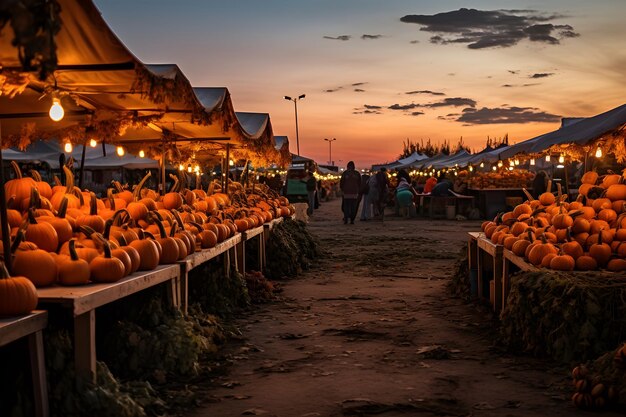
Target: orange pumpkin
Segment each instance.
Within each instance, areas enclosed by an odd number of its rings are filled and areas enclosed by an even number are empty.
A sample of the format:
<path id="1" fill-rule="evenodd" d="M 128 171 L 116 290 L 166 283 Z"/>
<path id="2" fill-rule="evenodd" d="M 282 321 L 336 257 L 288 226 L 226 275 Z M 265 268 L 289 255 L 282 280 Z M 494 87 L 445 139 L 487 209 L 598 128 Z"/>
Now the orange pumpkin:
<path id="1" fill-rule="evenodd" d="M 602 237 L 602 232 L 598 236 L 598 243 L 592 244 L 589 248 L 589 256 L 595 259 L 599 266 L 605 266 L 608 262 L 611 256 L 611 248 L 608 244 L 603 242 Z"/>
<path id="2" fill-rule="evenodd" d="M 76 224 L 78 227 L 82 226 L 86 226 L 90 227 L 94 230 L 99 233 L 103 233 L 105 226 L 105 220 L 98 214 L 97 201 L 98 201 L 93 191 L 90 195 L 90 207 L 89 214 L 84 215 L 76 217 Z"/>
<path id="3" fill-rule="evenodd" d="M 0 317 L 13 317 L 28 314 L 37 307 L 38 299 L 36 288 L 30 280 L 22 276 L 17 276 L 11 277 L 6 268 L 4 262 L 0 262 Z"/>
<path id="4" fill-rule="evenodd" d="M 31 189 L 37 185 L 34 179 L 27 177 L 23 177 L 20 169 L 18 165 L 14 160 L 10 162 L 15 174 L 15 178 L 6 182 L 4 185 L 5 189 L 5 198 L 10 208 L 17 209 L 21 209 L 23 201 L 29 199 L 31 194 Z"/>
<path id="5" fill-rule="evenodd" d="M 50 223 L 44 222 L 38 222 L 34 215 L 32 208 L 28 213 L 28 223 L 25 229 L 25 240 L 35 243 L 40 249 L 50 252 L 55 252 L 59 245 L 58 235 L 54 227 Z"/>
<path id="6" fill-rule="evenodd" d="M 563 254 L 561 255 L 557 255 L 552 258 L 550 262 L 549 267 L 554 270 L 565 271 L 570 271 L 574 270 L 575 266 L 575 259 L 571 256 L 567 254 Z"/>
<path id="7" fill-rule="evenodd" d="M 117 282 L 125 276 L 125 267 L 122 261 L 112 256 L 111 249 L 108 242 L 104 242 L 103 248 L 104 250 L 104 254 L 96 257 L 90 262 L 89 267 L 92 280 L 96 282 Z"/>
<path id="8" fill-rule="evenodd" d="M 69 252 L 69 257 L 57 259 L 58 276 L 57 280 L 60 285 L 80 285 L 87 284 L 90 279 L 90 274 L 89 263 L 85 260 L 79 257 L 76 251 L 76 239 L 71 239 L 68 244 Z"/>
<path id="9" fill-rule="evenodd" d="M 598 267 L 596 260 L 592 257 L 586 254 L 585 254 L 576 259 L 575 264 L 577 270 L 583 271 L 587 271 L 596 270 Z"/>

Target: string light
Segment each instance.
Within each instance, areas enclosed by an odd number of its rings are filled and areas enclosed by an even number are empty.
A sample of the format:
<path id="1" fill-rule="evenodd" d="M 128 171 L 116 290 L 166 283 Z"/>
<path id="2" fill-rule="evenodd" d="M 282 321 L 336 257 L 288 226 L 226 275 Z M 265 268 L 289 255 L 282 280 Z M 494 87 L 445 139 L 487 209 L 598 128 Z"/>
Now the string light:
<path id="1" fill-rule="evenodd" d="M 498 170 L 497 169 L 496 166 L 493 166 L 492 169 L 494 171 Z"/>
<path id="2" fill-rule="evenodd" d="M 514 161 L 512 160 L 509 161 L 509 166 L 512 167 L 515 165 Z"/>
<path id="3" fill-rule="evenodd" d="M 230 166 L 234 166 L 234 161 L 232 160 L 230 160 L 229 163 Z"/>
<path id="4" fill-rule="evenodd" d="M 512 166 L 508 168 L 511 172 L 512 171 L 514 170 L 514 167 Z"/>
<path id="5" fill-rule="evenodd" d="M 125 152 L 124 148 L 122 146 L 118 146 L 117 145 L 116 150 L 117 155 L 121 157 L 124 156 Z"/>
<path id="6" fill-rule="evenodd" d="M 197 174 L 198 173 L 200 172 L 200 168 L 199 165 L 195 165 L 194 170 Z"/>
<path id="7" fill-rule="evenodd" d="M 188 164 L 187 168 L 187 172 L 190 173 L 192 172 L 192 168 L 191 164 Z"/>
<path id="8" fill-rule="evenodd" d="M 599 146 L 596 150 L 595 155 L 596 158 L 601 158 L 603 156 L 602 151 L 600 147 Z"/>
<path id="9" fill-rule="evenodd" d="M 484 168 L 484 162 L 481 162 L 480 167 L 480 168 Z"/>
<path id="10" fill-rule="evenodd" d="M 518 166 L 520 165 L 520 161 L 519 159 L 515 159 L 514 164 L 514 165 Z"/>
<path id="11" fill-rule="evenodd" d="M 97 142 L 94 138 L 90 139 L 89 146 L 93 148 L 95 148 L 97 146 Z"/>
<path id="12" fill-rule="evenodd" d="M 72 143 L 68 141 L 68 142 L 65 143 L 64 147 L 64 151 L 67 153 L 71 153 L 73 151 L 73 147 Z"/>
<path id="13" fill-rule="evenodd" d="M 546 162 L 550 162 L 550 155 L 548 155 L 550 154 L 546 155 L 545 160 Z"/>
<path id="14" fill-rule="evenodd" d="M 558 162 L 561 164 L 563 164 L 565 160 L 564 156 L 562 153 L 559 157 Z"/>
<path id="15" fill-rule="evenodd" d="M 535 166 L 535 159 L 533 158 L 530 159 L 530 164 L 531 166 Z"/>
<path id="16" fill-rule="evenodd" d="M 184 168 L 183 164 L 179 164 L 179 170 L 182 171 L 184 170 Z"/>
<path id="17" fill-rule="evenodd" d="M 145 152 L 144 150 L 140 150 L 139 152 L 139 156 L 140 158 L 144 158 L 145 156 Z"/>
<path id="18" fill-rule="evenodd" d="M 498 161 L 498 165 L 497 163 L 498 168 L 501 168 L 503 166 L 503 162 L 502 161 Z"/>
<path id="19" fill-rule="evenodd" d="M 53 121 L 57 122 L 63 119 L 64 115 L 64 110 L 63 106 L 62 106 L 59 98 L 53 96 L 52 100 L 52 104 L 49 111 L 49 116 Z"/>

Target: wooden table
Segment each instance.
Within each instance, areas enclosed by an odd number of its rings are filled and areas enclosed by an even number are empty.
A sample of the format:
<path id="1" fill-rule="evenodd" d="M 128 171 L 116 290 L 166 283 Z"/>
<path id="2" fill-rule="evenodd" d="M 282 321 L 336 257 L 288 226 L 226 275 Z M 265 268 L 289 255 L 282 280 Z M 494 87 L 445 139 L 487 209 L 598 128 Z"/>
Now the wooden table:
<path id="1" fill-rule="evenodd" d="M 49 412 L 46 374 L 44 356 L 43 338 L 42 331 L 47 325 L 48 314 L 44 311 L 34 311 L 30 314 L 14 318 L 0 319 L 0 347 L 24 337 L 28 337 L 29 350 L 35 407 L 35 412 L 37 417 L 49 417 Z"/>
<path id="2" fill-rule="evenodd" d="M 179 261 L 180 269 L 180 285 L 181 308 L 186 313 L 188 309 L 188 275 L 191 270 L 215 258 L 220 255 L 224 254 L 224 268 L 225 272 L 229 277 L 231 261 L 238 258 L 237 252 L 243 236 L 239 233 L 234 236 L 222 242 L 218 243 L 215 247 L 198 251 L 188 256 L 184 260 Z"/>
<path id="3" fill-rule="evenodd" d="M 74 350 L 76 371 L 79 376 L 87 378 L 95 383 L 96 375 L 96 356 L 95 333 L 96 329 L 95 310 L 97 308 L 159 284 L 169 282 L 170 286 L 170 299 L 175 306 L 179 306 L 180 298 L 177 293 L 181 267 L 175 263 L 174 265 L 162 265 L 152 271 L 138 272 L 114 283 L 95 283 L 82 286 L 67 287 L 57 286 L 37 289 L 40 305 L 51 304 L 58 304 L 71 309 L 74 319 Z"/>
<path id="4" fill-rule="evenodd" d="M 251 239 L 256 238 L 258 242 L 258 260 L 259 270 L 263 271 L 265 264 L 265 247 L 264 230 L 264 226 L 262 225 L 255 228 L 246 230 L 247 231 L 242 232 L 242 239 L 241 250 L 238 254 L 240 260 L 240 264 L 242 273 L 245 273 L 245 243 Z"/>
<path id="5" fill-rule="evenodd" d="M 510 288 L 510 280 L 511 266 L 523 271 L 537 271 L 540 269 L 529 263 L 523 258 L 516 255 L 509 250 L 505 249 L 503 251 L 503 261 L 502 284 L 502 309 L 504 309 Z"/>
<path id="6" fill-rule="evenodd" d="M 493 291 L 489 292 L 493 295 L 492 304 L 495 312 L 500 311 L 502 304 L 502 284 L 503 262 L 503 246 L 494 244 L 483 235 L 477 238 L 478 255 L 477 256 L 477 278 L 478 296 L 484 299 L 484 290 L 485 272 L 489 270 L 486 266 L 492 266 L 492 278 L 486 281 L 493 281 Z"/>
<path id="7" fill-rule="evenodd" d="M 521 197 L 525 200 L 526 198 L 522 188 L 483 188 L 479 189 L 475 188 L 468 188 L 469 191 L 476 194 L 478 198 L 478 207 L 480 211 L 485 217 L 487 219 L 493 219 L 498 213 L 506 210 L 506 197 L 510 197 L 514 196 Z"/>
<path id="8" fill-rule="evenodd" d="M 474 297 L 478 295 L 477 285 L 478 263 L 478 238 L 485 235 L 481 232 L 468 232 L 468 243 L 467 247 L 468 253 L 468 270 L 470 281 L 470 295 Z"/>

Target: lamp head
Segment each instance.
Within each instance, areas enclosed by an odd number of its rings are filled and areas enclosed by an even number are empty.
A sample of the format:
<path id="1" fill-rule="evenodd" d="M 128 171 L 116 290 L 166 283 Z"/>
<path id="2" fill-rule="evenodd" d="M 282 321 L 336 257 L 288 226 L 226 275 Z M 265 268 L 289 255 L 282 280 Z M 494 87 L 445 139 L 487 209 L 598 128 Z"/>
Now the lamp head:
<path id="1" fill-rule="evenodd" d="M 300 94 L 302 95 L 298 96 L 298 99 L 304 99 L 306 95 L 304 94 Z"/>
<path id="2" fill-rule="evenodd" d="M 291 100 L 293 99 L 289 96 L 286 96 L 282 97 L 286 100 L 292 101 Z"/>

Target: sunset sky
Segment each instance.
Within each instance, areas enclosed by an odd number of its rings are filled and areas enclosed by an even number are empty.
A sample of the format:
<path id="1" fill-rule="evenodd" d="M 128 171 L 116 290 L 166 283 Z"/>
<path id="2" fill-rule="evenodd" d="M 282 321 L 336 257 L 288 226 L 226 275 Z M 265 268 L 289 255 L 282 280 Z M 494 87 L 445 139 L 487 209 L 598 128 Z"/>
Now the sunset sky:
<path id="1" fill-rule="evenodd" d="M 623 30 L 626 2 L 615 0 L 480 1 L 364 0 L 133 0 L 95 0 L 106 21 L 133 53 L 145 63 L 177 63 L 194 86 L 228 87 L 237 111 L 270 113 L 275 135 L 289 135 L 292 153 L 296 151 L 294 105 L 281 97 L 307 94 L 305 99 L 297 103 L 301 154 L 322 163 L 328 163 L 328 144 L 323 138 L 336 138 L 332 151 L 335 163 L 342 166 L 353 159 L 359 168 L 397 159 L 405 139 L 457 142 L 462 135 L 465 143 L 479 151 L 488 137 L 501 137 L 508 132 L 512 144 L 558 128 L 561 116 L 590 116 L 626 103 L 626 51 Z"/>

